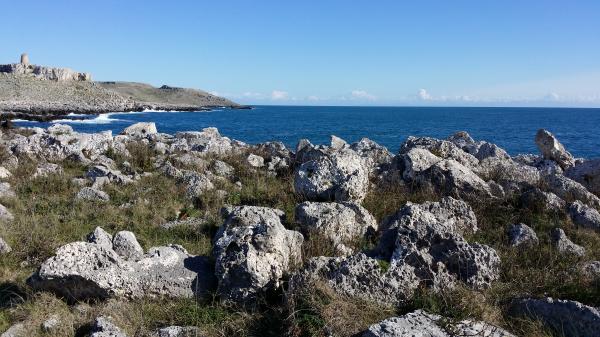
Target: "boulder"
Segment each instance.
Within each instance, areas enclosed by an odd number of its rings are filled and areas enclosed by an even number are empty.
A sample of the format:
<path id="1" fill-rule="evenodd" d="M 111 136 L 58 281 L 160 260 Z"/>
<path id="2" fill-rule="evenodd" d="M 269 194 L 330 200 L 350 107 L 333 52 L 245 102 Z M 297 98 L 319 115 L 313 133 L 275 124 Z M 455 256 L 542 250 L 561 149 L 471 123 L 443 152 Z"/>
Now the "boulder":
<path id="1" fill-rule="evenodd" d="M 466 336 L 499 337 L 515 337 L 514 335 L 500 328 L 485 322 L 479 321 L 465 320 L 455 323 L 438 315 L 430 314 L 422 310 L 417 310 L 398 317 L 393 317 L 372 325 L 366 331 L 362 333 L 361 337 L 399 337 L 403 336 L 426 337 L 443 337 Z"/>
<path id="2" fill-rule="evenodd" d="M 16 323 L 9 327 L 5 332 L 0 335 L 0 337 L 28 337 L 29 335 L 28 331 L 23 323 Z"/>
<path id="3" fill-rule="evenodd" d="M 514 193 L 518 193 L 522 190 L 530 189 L 531 187 L 539 184 L 541 178 L 541 174 L 536 168 L 516 162 L 509 158 L 488 157 L 481 160 L 475 172 L 480 176 L 486 179 L 491 179 L 500 184 L 507 192 Z"/>
<path id="4" fill-rule="evenodd" d="M 136 138 L 144 138 L 150 135 L 153 135 L 158 133 L 155 123 L 151 122 L 140 122 L 132 125 L 124 129 L 121 133 L 121 135 L 125 135 Z"/>
<path id="5" fill-rule="evenodd" d="M 573 255 L 582 257 L 581 256 L 585 255 L 585 248 L 574 243 L 568 238 L 563 230 L 559 228 L 556 228 L 551 231 L 551 237 L 552 243 L 555 247 L 560 253 Z"/>
<path id="6" fill-rule="evenodd" d="M 596 279 L 596 280 L 600 279 L 600 261 L 590 261 L 581 265 L 581 270 L 582 274 L 592 279 Z"/>
<path id="7" fill-rule="evenodd" d="M 16 197 L 16 194 L 12 188 L 12 186 L 7 182 L 1 182 L 0 185 L 0 198 L 12 198 Z"/>
<path id="8" fill-rule="evenodd" d="M 595 159 L 593 160 L 589 160 L 578 163 L 574 166 L 565 171 L 565 175 L 570 178 L 576 181 L 586 187 L 590 192 L 594 193 L 600 197 L 600 159 Z"/>
<path id="9" fill-rule="evenodd" d="M 305 202 L 296 206 L 295 215 L 295 220 L 306 233 L 318 235 L 331 241 L 339 252 L 349 252 L 347 246 L 354 244 L 368 234 L 374 234 L 378 227 L 376 220 L 366 209 L 359 205 L 346 202 L 342 203 L 326 202 Z"/>
<path id="10" fill-rule="evenodd" d="M 185 186 L 186 194 L 187 198 L 193 199 L 201 196 L 206 192 L 214 189 L 214 185 L 206 175 L 195 171 L 182 170 L 181 173 L 180 183 L 181 183 Z"/>
<path id="11" fill-rule="evenodd" d="M 294 186 L 296 194 L 305 199 L 311 201 L 346 201 L 361 202 L 367 194 L 369 184 L 369 180 L 368 176 L 369 172 L 363 159 L 353 151 L 348 149 L 344 149 L 333 153 L 317 155 L 315 159 L 307 161 L 300 165 L 295 171 Z"/>
<path id="12" fill-rule="evenodd" d="M 77 193 L 76 198 L 78 200 L 82 200 L 96 202 L 106 202 L 110 200 L 110 196 L 107 193 L 97 189 L 90 187 L 84 187 Z"/>
<path id="13" fill-rule="evenodd" d="M 539 240 L 534 230 L 530 227 L 522 223 L 510 225 L 507 231 L 509 239 L 509 245 L 513 247 L 522 246 L 531 246 L 539 244 Z"/>
<path id="14" fill-rule="evenodd" d="M 525 317 L 541 321 L 559 335 L 567 337 L 595 337 L 600 336 L 600 313 L 597 308 L 587 306 L 579 302 L 566 300 L 559 300 L 548 297 L 541 299 L 524 299 L 516 301 L 510 308 L 510 314 L 519 317 Z"/>
<path id="15" fill-rule="evenodd" d="M 568 212 L 571 219 L 575 225 L 582 227 L 596 230 L 600 230 L 600 213 L 594 208 L 588 206 L 579 201 L 576 201 L 570 205 L 569 204 Z"/>
<path id="16" fill-rule="evenodd" d="M 87 241 L 104 247 L 105 248 L 110 250 L 113 246 L 113 236 L 100 227 L 96 227 L 94 231 L 87 236 Z"/>
<path id="17" fill-rule="evenodd" d="M 12 174 L 9 170 L 2 166 L 0 166 L 0 179 L 6 179 L 12 176 Z"/>
<path id="18" fill-rule="evenodd" d="M 600 199 L 595 195 L 588 191 L 584 186 L 577 182 L 562 175 L 555 174 L 544 176 L 543 180 L 548 191 L 552 192 L 562 199 L 571 202 L 578 200 L 589 206 L 600 208 Z"/>
<path id="19" fill-rule="evenodd" d="M 464 151 L 452 142 L 428 137 L 417 137 L 409 136 L 405 142 L 401 146 L 399 154 L 403 154 L 414 148 L 422 148 L 427 150 L 436 156 L 445 159 L 451 159 L 470 169 L 473 169 L 477 167 L 479 161 L 471 154 Z"/>
<path id="20" fill-rule="evenodd" d="M 33 173 L 33 178 L 42 177 L 47 177 L 48 175 L 55 174 L 62 174 L 63 170 L 61 166 L 57 164 L 51 163 L 41 163 L 37 168 L 34 174 Z"/>
<path id="21" fill-rule="evenodd" d="M 331 135 L 330 138 L 330 147 L 335 150 L 340 150 L 346 148 L 350 147 L 349 146 L 347 142 L 341 138 L 334 135 Z"/>
<path id="22" fill-rule="evenodd" d="M 281 221 L 284 216 L 282 211 L 270 208 L 251 206 L 238 206 L 224 210 L 225 220 L 215 237 L 213 252 L 216 262 L 215 271 L 218 281 L 218 291 L 223 301 L 241 303 L 253 303 L 261 294 L 278 288 L 283 277 L 290 269 L 301 260 L 301 247 L 303 240 L 302 235 L 298 232 L 285 229 Z"/>
<path id="23" fill-rule="evenodd" d="M 553 134 L 546 130 L 540 129 L 537 133 L 535 139 L 536 144 L 541 153 L 545 159 L 552 160 L 559 164 L 560 167 L 565 170 L 575 165 L 575 161 L 573 157 L 556 138 Z"/>
<path id="24" fill-rule="evenodd" d="M 41 327 L 44 332 L 49 333 L 54 332 L 56 329 L 60 324 L 61 323 L 60 318 L 58 315 L 54 314 L 55 315 L 52 315 L 48 318 L 42 323 Z"/>
<path id="25" fill-rule="evenodd" d="M 88 169 L 86 173 L 86 177 L 92 181 L 95 182 L 104 178 L 106 178 L 105 181 L 121 185 L 127 184 L 133 182 L 133 177 L 123 174 L 120 170 L 113 169 L 108 166 L 104 165 L 95 165 Z"/>
<path id="26" fill-rule="evenodd" d="M 489 185 L 476 174 L 468 168 L 453 160 L 443 160 L 434 164 L 429 168 L 421 173 L 417 178 L 417 182 L 421 185 L 428 186 L 439 193 L 445 195 L 467 199 L 480 198 L 492 198 L 492 193 Z"/>
<path id="27" fill-rule="evenodd" d="M 405 153 L 399 155 L 398 159 L 402 168 L 402 178 L 409 182 L 416 180 L 416 177 L 424 171 L 428 169 L 433 165 L 441 161 L 442 159 L 432 154 L 429 150 L 417 147 L 409 150 Z"/>
<path id="28" fill-rule="evenodd" d="M 229 178 L 233 176 L 235 172 L 235 169 L 230 165 L 224 162 L 219 160 L 215 160 L 212 166 L 212 170 L 215 175 Z"/>
<path id="29" fill-rule="evenodd" d="M 112 241 L 113 246 L 113 250 L 119 255 L 126 260 L 133 261 L 138 261 L 143 257 L 144 251 L 133 233 L 129 231 L 120 231 L 115 234 Z"/>
<path id="30" fill-rule="evenodd" d="M 243 148 L 248 147 L 245 144 L 233 141 L 226 137 L 221 136 L 217 128 L 208 127 L 199 132 L 177 132 L 175 136 L 179 139 L 183 139 L 186 141 L 186 145 L 190 150 L 204 154 L 226 155 Z"/>
<path id="31" fill-rule="evenodd" d="M 175 298 L 188 298 L 205 295 L 213 285 L 212 269 L 205 257 L 189 255 L 181 246 L 174 245 L 152 248 L 138 261 L 130 261 L 123 258 L 112 247 L 107 247 L 106 237 L 102 230 L 97 229 L 90 237 L 98 242 L 73 242 L 60 247 L 54 256 L 45 261 L 41 266 L 26 282 L 35 289 L 49 291 L 70 300 L 103 299 L 114 297 L 127 298 L 135 298 L 165 296 Z"/>
<path id="32" fill-rule="evenodd" d="M 528 208 L 535 211 L 550 212 L 560 212 L 566 208 L 566 202 L 560 198 L 556 194 L 549 192 L 544 192 L 538 188 L 534 188 L 522 194 L 520 198 L 520 203 L 522 207 Z"/>
<path id="33" fill-rule="evenodd" d="M 391 163 L 393 158 L 393 156 L 386 147 L 382 146 L 371 140 L 367 138 L 362 138 L 360 141 L 352 143 L 350 146 L 350 149 L 354 150 L 357 154 L 363 158 L 365 158 L 372 170 L 382 167 Z"/>
<path id="34" fill-rule="evenodd" d="M 201 337 L 203 336 L 201 331 L 198 327 L 192 326 L 171 326 L 163 328 L 157 329 L 150 337 Z"/>
<path id="35" fill-rule="evenodd" d="M 8 243 L 2 238 L 0 236 L 0 255 L 9 253 L 13 250 L 12 249 Z"/>

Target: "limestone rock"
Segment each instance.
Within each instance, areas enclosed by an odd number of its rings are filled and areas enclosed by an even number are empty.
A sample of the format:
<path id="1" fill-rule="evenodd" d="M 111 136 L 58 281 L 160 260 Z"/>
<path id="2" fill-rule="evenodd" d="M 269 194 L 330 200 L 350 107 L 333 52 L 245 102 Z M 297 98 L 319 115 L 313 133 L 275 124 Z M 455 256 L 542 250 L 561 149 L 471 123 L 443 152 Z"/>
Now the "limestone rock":
<path id="1" fill-rule="evenodd" d="M 410 182 L 415 180 L 418 175 L 424 171 L 428 169 L 433 165 L 441 161 L 442 159 L 432 154 L 429 150 L 417 147 L 409 150 L 405 153 L 399 155 L 399 160 L 402 162 L 401 165 L 403 169 L 402 175 L 403 179 Z"/>
<path id="2" fill-rule="evenodd" d="M 554 161 L 558 163 L 563 169 L 567 169 L 575 165 L 575 161 L 573 157 L 556 138 L 553 134 L 546 130 L 540 129 L 537 133 L 535 139 L 536 144 L 545 159 L 549 159 Z"/>
<path id="3" fill-rule="evenodd" d="M 477 167 L 479 161 L 471 154 L 464 151 L 453 143 L 449 141 L 426 137 L 417 137 L 409 136 L 405 142 L 401 145 L 400 154 L 407 153 L 410 149 L 417 148 L 422 148 L 427 150 L 436 156 L 445 159 L 451 159 L 470 169 Z"/>
<path id="4" fill-rule="evenodd" d="M 594 193 L 600 197 L 600 159 L 596 159 L 594 160 L 589 160 L 579 163 L 565 171 L 565 175 L 570 178 L 576 181 L 586 187 L 590 192 Z"/>
<path id="5" fill-rule="evenodd" d="M 552 212 L 559 212 L 566 208 L 566 202 L 560 198 L 556 194 L 549 192 L 544 192 L 538 188 L 534 188 L 522 194 L 520 198 L 520 202 L 522 206 L 531 209 L 535 211 Z"/>
<path id="6" fill-rule="evenodd" d="M 58 315 L 51 315 L 50 317 L 43 322 L 41 327 L 43 331 L 48 333 L 54 331 L 57 327 L 61 323 L 60 318 Z"/>
<path id="7" fill-rule="evenodd" d="M 33 178 L 41 177 L 45 177 L 51 174 L 62 174 L 63 170 L 61 166 L 57 164 L 51 163 L 43 163 L 37 167 L 35 174 L 34 172 Z"/>
<path id="8" fill-rule="evenodd" d="M 571 219 L 575 225 L 591 229 L 600 230 L 600 213 L 595 209 L 591 207 L 585 205 L 579 201 L 576 201 L 569 206 L 568 212 Z"/>
<path id="9" fill-rule="evenodd" d="M 1 182 L 0 185 L 0 198 L 12 198 L 16 197 L 16 194 L 12 188 L 12 186 L 7 182 Z"/>
<path id="10" fill-rule="evenodd" d="M 3 221 L 8 222 L 13 220 L 14 218 L 13 214 L 7 209 L 4 205 L 0 204 L 0 221 Z"/>
<path id="11" fill-rule="evenodd" d="M 5 254 L 11 253 L 12 249 L 6 241 L 4 241 L 4 239 L 0 237 L 0 255 Z"/>
<path id="12" fill-rule="evenodd" d="M 235 169 L 230 165 L 224 162 L 219 160 L 215 160 L 212 166 L 212 171 L 213 169 L 214 174 L 224 177 L 228 177 L 228 178 L 233 176 L 235 172 Z"/>
<path id="13" fill-rule="evenodd" d="M 519 246 L 524 246 L 535 245 L 539 244 L 539 240 L 534 230 L 530 227 L 522 223 L 517 224 L 513 224 L 509 226 L 507 233 L 509 237 L 509 242 L 510 246 L 514 247 Z"/>
<path id="14" fill-rule="evenodd" d="M 402 336 L 429 337 L 477 336 L 486 337 L 515 337 L 514 335 L 500 328 L 485 322 L 468 320 L 448 324 L 446 319 L 438 315 L 430 314 L 422 310 L 417 310 L 401 316 L 389 318 L 381 322 L 371 325 L 368 330 L 362 333 L 361 337 L 398 337 Z"/>
<path id="15" fill-rule="evenodd" d="M 247 164 L 251 167 L 255 168 L 259 168 L 264 166 L 264 158 L 260 156 L 253 154 L 249 154 L 246 159 Z"/>
<path id="16" fill-rule="evenodd" d="M 120 171 L 109 167 L 105 165 L 95 165 L 89 169 L 86 173 L 86 177 L 94 182 L 98 181 L 99 179 L 102 180 L 102 178 L 106 177 L 108 182 L 109 182 L 121 185 L 127 184 L 133 182 L 133 178 L 124 174 Z"/>
<path id="17" fill-rule="evenodd" d="M 366 159 L 368 163 L 372 170 L 376 170 L 376 169 L 389 164 L 392 162 L 393 155 L 389 152 L 387 148 L 367 138 L 362 138 L 360 141 L 352 143 L 349 147 L 354 151 L 360 156 Z"/>
<path id="18" fill-rule="evenodd" d="M 162 328 L 155 331 L 152 335 L 152 337 L 200 337 L 204 336 L 201 331 L 198 327 L 190 326 L 171 326 Z"/>
<path id="19" fill-rule="evenodd" d="M 111 317 L 104 316 L 100 316 L 95 320 L 90 337 L 127 337 L 127 335 L 118 327 L 113 323 Z"/>
<path id="20" fill-rule="evenodd" d="M 595 337 L 600 336 L 600 313 L 597 308 L 587 306 L 575 301 L 561 300 L 548 297 L 541 299 L 523 299 L 515 302 L 512 306 L 510 312 L 513 316 L 526 317 L 539 320 L 552 329 L 558 334 L 567 337 Z"/>
<path id="21" fill-rule="evenodd" d="M 492 197 L 492 193 L 488 184 L 472 171 L 468 168 L 453 160 L 443 160 L 436 163 L 420 174 L 417 180 L 420 184 L 429 186 L 443 195 L 458 197 L 468 199 L 484 197 L 488 198 Z"/>
<path id="22" fill-rule="evenodd" d="M 110 200 L 110 196 L 107 193 L 97 189 L 89 187 L 84 187 L 76 194 L 76 199 L 80 200 L 100 202 L 106 202 Z"/>
<path id="23" fill-rule="evenodd" d="M 98 239 L 98 243 L 80 242 L 69 243 L 59 248 L 54 256 L 45 261 L 38 270 L 27 281 L 32 288 L 52 292 L 71 300 L 80 300 L 93 298 L 104 299 L 112 297 L 135 298 L 162 296 L 175 298 L 180 297 L 186 298 L 204 295 L 213 285 L 212 267 L 208 263 L 208 258 L 190 255 L 180 246 L 175 245 L 151 248 L 139 261 L 129 261 L 124 259 L 111 248 L 106 247 L 105 239 Z M 102 237 L 101 231 L 97 230 L 92 237 Z"/>
<path id="24" fill-rule="evenodd" d="M 229 138 L 221 136 L 219 132 L 216 128 L 206 128 L 199 132 L 177 132 L 176 137 L 180 139 L 185 139 L 189 148 L 194 151 L 204 154 L 226 155 L 231 153 L 236 149 L 244 148 L 244 145 L 233 142 Z"/>
<path id="25" fill-rule="evenodd" d="M 589 206 L 600 208 L 600 199 L 595 195 L 588 191 L 584 186 L 577 182 L 562 175 L 554 174 L 556 175 L 548 175 L 544 177 L 544 183 L 546 184 L 548 191 L 552 192 L 565 201 L 573 201 L 578 200 Z"/>
<path id="26" fill-rule="evenodd" d="M 194 171 L 182 170 L 182 175 L 180 180 L 183 185 L 186 186 L 186 196 L 191 199 L 193 199 L 202 195 L 206 192 L 214 189 L 214 185 L 206 175 Z"/>
<path id="27" fill-rule="evenodd" d="M 346 148 L 350 147 L 349 146 L 347 142 L 341 138 L 334 135 L 331 135 L 330 140 L 330 146 L 332 149 L 339 150 Z"/>
<path id="28" fill-rule="evenodd" d="M 378 227 L 376 220 L 366 209 L 359 205 L 346 202 L 342 203 L 324 202 L 305 202 L 298 205 L 295 212 L 296 222 L 300 224 L 301 228 L 309 234 L 315 233 L 331 241 L 336 247 L 349 245 L 364 237 L 368 234 L 374 234 Z M 344 247 L 339 247 L 341 251 L 348 251 Z"/>
<path id="29" fill-rule="evenodd" d="M 577 256 L 581 256 L 585 255 L 585 248 L 574 243 L 568 238 L 563 230 L 559 228 L 556 228 L 551 231 L 551 238 L 553 244 L 559 252 L 567 254 L 571 254 Z"/>
<path id="30" fill-rule="evenodd" d="M 213 250 L 213 254 L 216 260 L 215 273 L 218 280 L 218 291 L 223 300 L 241 303 L 250 303 L 256 300 L 262 293 L 278 288 L 282 278 L 294 264 L 299 263 L 301 256 L 301 245 L 304 239 L 300 233 L 285 229 L 281 222 L 284 212 L 277 210 L 263 207 L 249 206 L 239 206 L 224 210 L 226 219 L 216 235 Z"/>
<path id="31" fill-rule="evenodd" d="M 132 125 L 124 129 L 121 134 L 137 138 L 144 138 L 149 135 L 153 135 L 158 133 L 155 123 L 151 122 L 140 122 Z"/>
<path id="32" fill-rule="evenodd" d="M 16 323 L 8 328 L 5 332 L 0 335 L 0 337 L 28 337 L 28 334 L 29 335 L 25 326 L 23 323 Z"/>
<path id="33" fill-rule="evenodd" d="M 295 171 L 294 186 L 296 194 L 310 201 L 348 201 L 361 202 L 367 194 L 369 183 L 368 176 L 369 172 L 363 159 L 350 149 L 344 149 L 333 153 L 316 155 L 315 159 L 307 161 L 300 165 Z"/>
<path id="34" fill-rule="evenodd" d="M 12 174 L 9 170 L 2 166 L 0 166 L 0 179 L 6 179 L 12 176 Z"/>
<path id="35" fill-rule="evenodd" d="M 137 261 L 143 257 L 144 251 L 133 233 L 129 231 L 120 231 L 115 234 L 112 241 L 113 245 L 113 250 L 119 255 L 126 260 Z"/>
<path id="36" fill-rule="evenodd" d="M 107 232 L 102 228 L 97 226 L 93 232 L 89 234 L 87 238 L 88 242 L 96 244 L 110 250 L 113 246 L 113 239 L 112 235 Z"/>
<path id="37" fill-rule="evenodd" d="M 581 266 L 581 270 L 584 275 L 590 278 L 595 279 L 600 279 L 600 261 L 590 261 L 585 263 Z"/>

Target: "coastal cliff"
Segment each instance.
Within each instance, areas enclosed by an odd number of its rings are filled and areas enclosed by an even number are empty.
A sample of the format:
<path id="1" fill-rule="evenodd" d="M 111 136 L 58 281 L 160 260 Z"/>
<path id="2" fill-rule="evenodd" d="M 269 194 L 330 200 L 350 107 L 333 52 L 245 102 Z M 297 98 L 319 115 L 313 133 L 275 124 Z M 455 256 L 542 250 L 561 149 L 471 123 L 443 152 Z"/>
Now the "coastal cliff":
<path id="1" fill-rule="evenodd" d="M 179 88 L 164 86 L 157 88 L 147 84 L 127 82 L 92 82 L 92 76 L 88 73 L 77 72 L 67 68 L 59 68 L 31 65 L 26 55 L 21 59 L 21 63 L 0 65 L 0 113 L 3 119 L 18 118 L 37 120 L 51 120 L 70 113 L 87 114 L 96 114 L 110 112 L 117 112 L 140 111 L 147 109 L 189 111 L 199 111 L 217 107 L 243 108 L 243 106 L 229 100 L 199 90 Z"/>

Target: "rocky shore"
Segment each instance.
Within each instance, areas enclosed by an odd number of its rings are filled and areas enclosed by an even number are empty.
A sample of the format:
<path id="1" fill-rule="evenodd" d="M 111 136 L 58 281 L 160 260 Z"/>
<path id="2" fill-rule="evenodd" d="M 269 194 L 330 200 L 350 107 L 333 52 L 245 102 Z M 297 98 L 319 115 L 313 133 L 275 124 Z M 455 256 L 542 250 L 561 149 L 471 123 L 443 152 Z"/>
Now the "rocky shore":
<path id="1" fill-rule="evenodd" d="M 512 156 L 495 144 L 471 138 L 467 132 L 458 132 L 445 139 L 409 136 L 396 154 L 366 138 L 350 144 L 333 135 L 329 145 L 314 145 L 304 138 L 293 150 L 276 141 L 252 145 L 223 136 L 214 128 L 170 134 L 161 134 L 153 123 L 137 123 L 115 136 L 110 131 L 93 134 L 76 133 L 70 126 L 57 124 L 47 129 L 35 128 L 3 129 L 0 140 L 0 330 L 4 336 L 380 336 L 600 336 L 600 160 L 575 158 L 549 130 L 539 130 L 532 138 L 540 153 Z"/>
<path id="2" fill-rule="evenodd" d="M 124 112 L 150 110 L 201 111 L 217 107 L 249 108 L 200 90 L 164 86 L 157 88 L 143 83 L 123 82 L 93 82 L 89 73 L 79 73 L 67 68 L 56 68 L 18 63 L 14 64 L 0 65 L 0 119 L 21 119 L 47 121 L 61 118 L 69 113 L 84 114 L 98 114 L 112 112 Z"/>

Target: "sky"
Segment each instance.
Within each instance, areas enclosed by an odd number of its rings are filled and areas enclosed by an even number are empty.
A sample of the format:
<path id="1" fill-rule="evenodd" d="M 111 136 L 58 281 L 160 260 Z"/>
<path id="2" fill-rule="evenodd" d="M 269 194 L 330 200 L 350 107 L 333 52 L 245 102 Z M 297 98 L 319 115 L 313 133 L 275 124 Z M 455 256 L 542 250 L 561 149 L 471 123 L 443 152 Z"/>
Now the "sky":
<path id="1" fill-rule="evenodd" d="M 60 1 L 29 0 L 25 7 L 13 1 L 0 0 L 2 41 L 0 45 L 0 63 L 15 63 L 22 52 L 27 52 L 33 64 L 61 66 L 92 73 L 95 80 L 118 80 L 196 88 L 227 97 L 244 104 L 485 106 L 567 106 L 600 107 L 600 1 L 533 1 L 470 1 L 366 1 L 318 0 L 288 1 L 150 1 Z"/>

